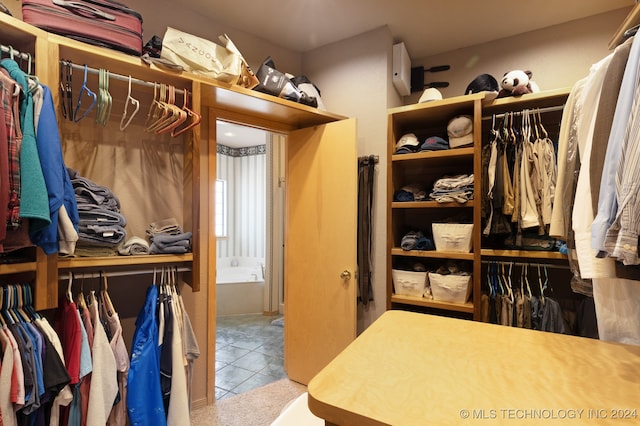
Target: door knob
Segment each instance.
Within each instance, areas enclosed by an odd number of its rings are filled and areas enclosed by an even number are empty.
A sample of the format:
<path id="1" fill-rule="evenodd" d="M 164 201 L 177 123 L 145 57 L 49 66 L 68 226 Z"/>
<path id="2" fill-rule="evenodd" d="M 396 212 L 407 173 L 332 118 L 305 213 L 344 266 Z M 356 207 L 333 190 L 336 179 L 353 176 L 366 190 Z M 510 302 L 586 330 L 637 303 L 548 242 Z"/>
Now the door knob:
<path id="1" fill-rule="evenodd" d="M 341 279 L 346 280 L 350 280 L 351 278 L 351 274 L 348 270 L 344 270 L 340 275 Z"/>

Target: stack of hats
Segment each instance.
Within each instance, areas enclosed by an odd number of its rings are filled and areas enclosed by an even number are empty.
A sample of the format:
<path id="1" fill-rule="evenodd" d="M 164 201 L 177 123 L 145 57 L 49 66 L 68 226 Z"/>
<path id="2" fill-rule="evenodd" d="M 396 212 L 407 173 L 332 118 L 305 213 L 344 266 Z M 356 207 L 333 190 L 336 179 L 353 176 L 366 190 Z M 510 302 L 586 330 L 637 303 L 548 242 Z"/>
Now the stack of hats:
<path id="1" fill-rule="evenodd" d="M 417 137 L 414 133 L 405 134 L 397 141 L 395 149 L 395 154 L 399 154 L 412 153 L 418 151 L 420 143 Z"/>
<path id="2" fill-rule="evenodd" d="M 473 120 L 471 116 L 467 115 L 457 115 L 449 120 L 447 124 L 447 136 L 448 140 L 438 135 L 433 135 L 429 136 L 421 143 L 415 133 L 406 133 L 396 142 L 394 154 L 402 154 L 413 153 L 421 151 L 428 151 L 443 150 L 471 145 L 474 143 Z"/>
<path id="3" fill-rule="evenodd" d="M 422 144 L 414 133 L 407 133 L 400 138 L 396 144 L 395 154 L 399 154 L 414 153 L 420 151 L 445 150 L 449 148 L 449 143 L 443 138 L 439 136 L 433 136 L 427 137 Z"/>
<path id="4" fill-rule="evenodd" d="M 448 122 L 447 131 L 449 142 L 449 146 L 452 148 L 460 147 L 473 144 L 474 140 L 473 131 L 473 121 L 471 116 L 467 115 L 460 115 L 453 118 Z"/>

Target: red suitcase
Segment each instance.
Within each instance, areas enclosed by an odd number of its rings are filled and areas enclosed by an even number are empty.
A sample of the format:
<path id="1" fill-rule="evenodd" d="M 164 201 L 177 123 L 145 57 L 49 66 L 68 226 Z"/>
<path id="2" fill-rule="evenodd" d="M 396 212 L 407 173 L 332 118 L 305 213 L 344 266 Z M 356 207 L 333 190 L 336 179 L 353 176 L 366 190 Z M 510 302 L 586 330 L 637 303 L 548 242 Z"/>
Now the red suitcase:
<path id="1" fill-rule="evenodd" d="M 44 30 L 95 45 L 110 48 L 134 55 L 140 56 L 142 52 L 142 16 L 137 12 L 118 2 L 111 0 L 22 0 L 22 7 L 23 20 L 28 23 Z"/>

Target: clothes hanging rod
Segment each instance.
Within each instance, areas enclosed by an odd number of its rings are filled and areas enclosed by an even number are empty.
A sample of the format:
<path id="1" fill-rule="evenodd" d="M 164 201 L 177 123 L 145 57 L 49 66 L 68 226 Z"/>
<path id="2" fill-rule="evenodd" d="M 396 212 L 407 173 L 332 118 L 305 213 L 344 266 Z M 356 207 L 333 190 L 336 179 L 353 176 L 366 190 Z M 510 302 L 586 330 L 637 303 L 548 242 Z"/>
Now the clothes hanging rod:
<path id="1" fill-rule="evenodd" d="M 533 267 L 531 268 L 543 267 L 551 269 L 570 269 L 569 265 L 558 264 L 542 263 L 517 262 L 513 262 L 502 260 L 490 261 L 486 260 L 482 260 L 481 263 L 484 264 L 501 264 L 517 266 L 522 267 Z"/>
<path id="2" fill-rule="evenodd" d="M 154 88 L 158 86 L 158 82 L 151 82 L 132 77 L 131 78 L 131 82 L 138 85 Z M 84 72 L 86 66 L 77 64 L 64 60 L 60 60 L 60 65 L 63 66 L 71 65 L 72 69 L 78 70 Z M 109 78 L 111 78 L 125 82 L 129 82 L 130 76 L 113 73 L 109 70 Z M 88 73 L 95 74 L 99 75 L 100 70 L 87 66 L 86 68 Z M 184 94 L 184 90 L 176 88 L 175 92 L 180 94 Z"/>
<path id="3" fill-rule="evenodd" d="M 521 115 L 522 111 L 527 110 L 537 113 L 544 113 L 560 111 L 564 110 L 564 104 L 562 105 L 539 108 L 526 108 L 521 111 L 514 111 L 513 113 L 516 115 Z M 499 118 L 503 118 L 507 113 L 501 113 L 499 114 L 494 114 L 487 116 L 483 116 L 481 120 L 490 120 L 494 118 L 498 119 Z"/>
<path id="4" fill-rule="evenodd" d="M 79 272 L 81 273 L 73 272 L 63 273 L 58 275 L 58 280 L 60 281 L 69 279 L 72 273 L 73 279 L 88 279 L 99 278 L 103 275 L 107 276 L 107 278 L 112 277 L 136 275 L 151 274 L 156 273 L 160 274 L 162 271 L 162 267 L 152 269 L 145 269 L 125 271 L 99 272 Z M 177 272 L 191 272 L 193 269 L 182 267 L 178 267 L 180 268 L 174 269 Z"/>
<path id="5" fill-rule="evenodd" d="M 5 53 L 11 54 L 12 50 L 13 51 L 13 55 L 14 57 L 18 57 L 23 60 L 27 60 L 31 59 L 33 65 L 34 62 L 33 57 L 34 56 L 26 53 L 22 53 L 15 49 L 10 46 L 5 46 L 7 45 L 0 44 L 0 50 Z"/>

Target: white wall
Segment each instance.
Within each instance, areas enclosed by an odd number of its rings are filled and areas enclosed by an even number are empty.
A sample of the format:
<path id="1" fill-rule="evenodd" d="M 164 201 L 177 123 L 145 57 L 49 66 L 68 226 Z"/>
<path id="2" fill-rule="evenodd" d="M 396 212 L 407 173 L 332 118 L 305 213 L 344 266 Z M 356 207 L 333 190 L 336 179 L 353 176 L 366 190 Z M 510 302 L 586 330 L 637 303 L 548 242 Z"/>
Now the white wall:
<path id="1" fill-rule="evenodd" d="M 446 72 L 425 73 L 425 82 L 434 81 L 449 81 L 450 87 L 440 89 L 444 97 L 463 95 L 468 84 L 478 75 L 485 73 L 491 74 L 499 81 L 505 72 L 516 69 L 531 70 L 535 81 L 542 90 L 546 90 L 570 87 L 578 80 L 588 74 L 590 66 L 608 54 L 608 43 L 628 12 L 628 8 L 610 12 L 527 33 L 426 58 L 412 60 L 413 67 L 422 65 L 426 68 L 438 65 L 449 64 L 452 68 Z M 404 99 L 407 104 L 416 103 L 421 93 L 416 93 Z"/>
<path id="2" fill-rule="evenodd" d="M 391 76 L 391 64 L 393 39 L 388 27 L 382 27 L 346 40 L 303 54 L 303 72 L 320 88 L 323 101 L 329 111 L 357 119 L 357 148 L 358 156 L 379 155 L 375 178 L 373 247 L 372 251 L 373 261 L 372 281 L 373 285 L 374 302 L 365 311 L 359 304 L 358 321 L 358 330 L 361 331 L 386 310 L 386 189 L 387 181 L 386 164 L 387 106 L 400 104 L 400 98 L 392 87 Z"/>

